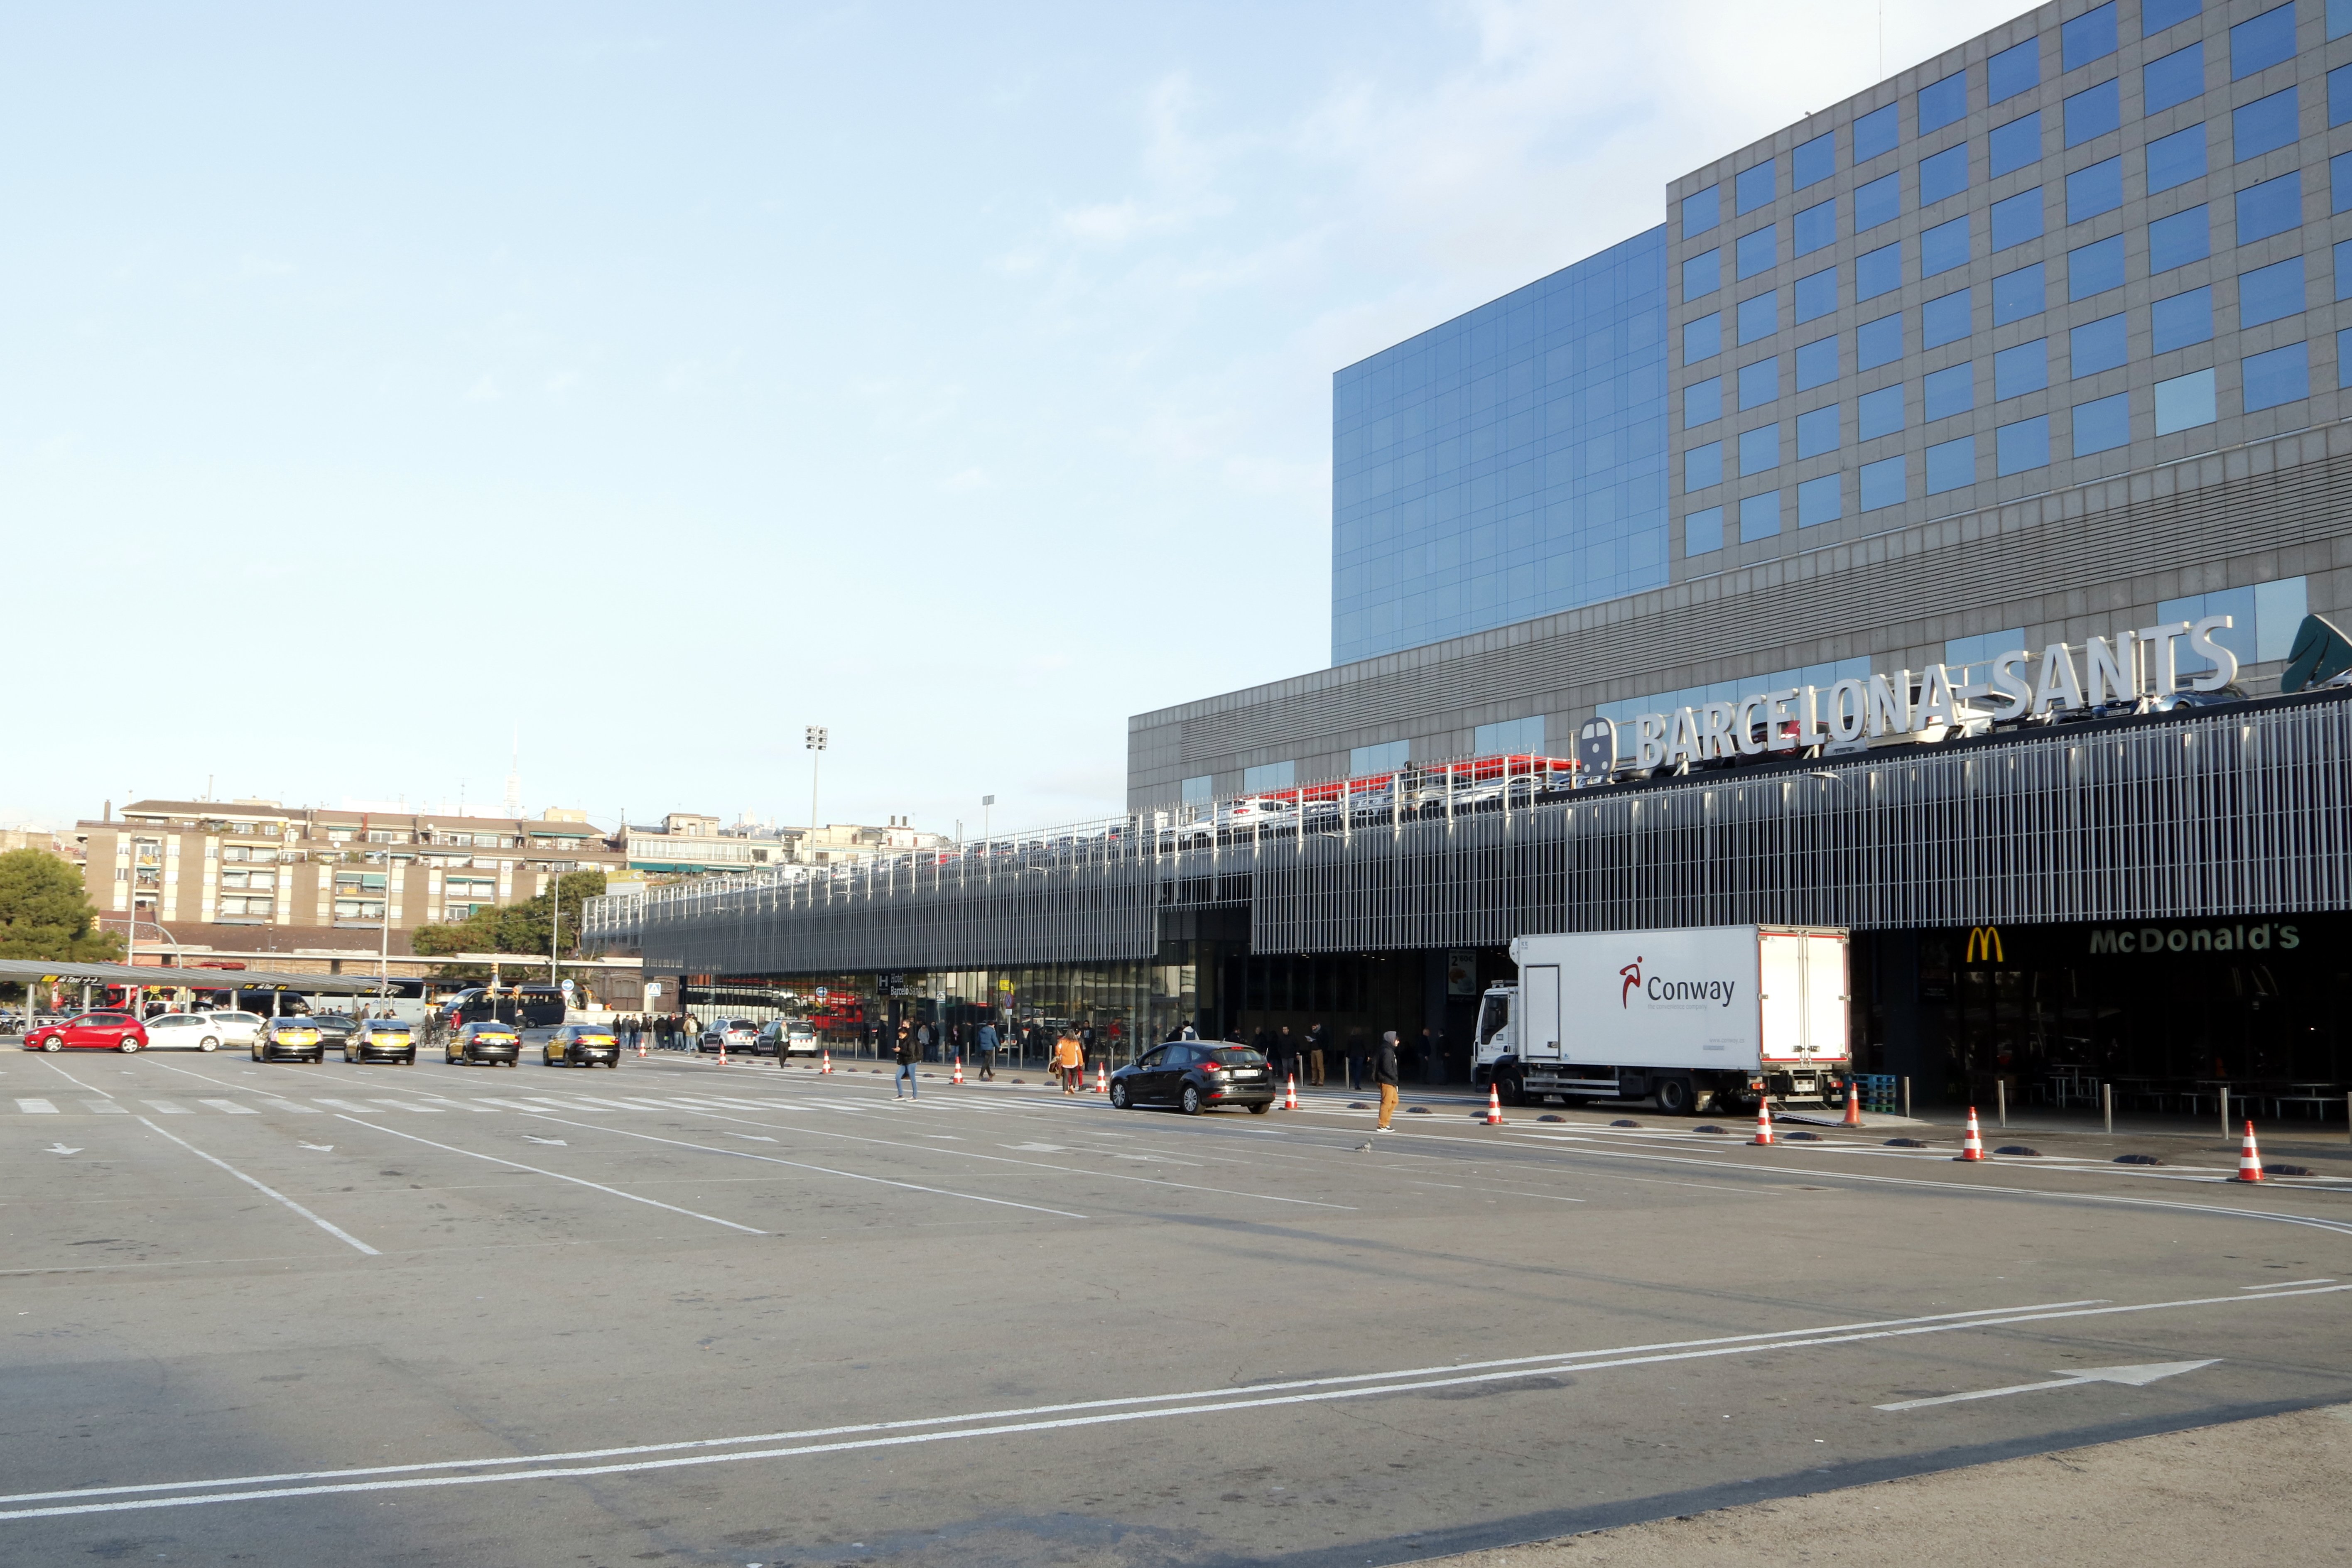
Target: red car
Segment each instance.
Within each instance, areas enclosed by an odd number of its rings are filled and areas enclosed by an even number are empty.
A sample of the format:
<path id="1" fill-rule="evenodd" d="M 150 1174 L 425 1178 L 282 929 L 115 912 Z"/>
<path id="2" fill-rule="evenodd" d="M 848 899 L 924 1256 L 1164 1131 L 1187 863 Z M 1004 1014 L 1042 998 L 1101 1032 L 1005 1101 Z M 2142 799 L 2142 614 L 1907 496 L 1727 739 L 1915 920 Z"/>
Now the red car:
<path id="1" fill-rule="evenodd" d="M 131 1013 L 118 1011 L 93 1011 L 30 1031 L 24 1039 L 24 1049 L 55 1051 L 67 1048 L 116 1050 L 131 1054 L 145 1047 L 148 1042 L 144 1026 Z"/>

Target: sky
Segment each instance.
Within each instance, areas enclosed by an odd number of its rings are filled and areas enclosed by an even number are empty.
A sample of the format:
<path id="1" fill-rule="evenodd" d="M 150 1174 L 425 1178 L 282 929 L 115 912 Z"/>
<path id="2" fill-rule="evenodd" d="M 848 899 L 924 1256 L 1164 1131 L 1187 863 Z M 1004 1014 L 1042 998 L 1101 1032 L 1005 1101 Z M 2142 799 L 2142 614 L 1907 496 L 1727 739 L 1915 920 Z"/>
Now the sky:
<path id="1" fill-rule="evenodd" d="M 524 803 L 646 823 L 671 810 L 809 821 L 808 724 L 828 727 L 816 815 L 950 831 L 1052 824 L 1122 810 L 1128 716 L 1328 664 L 1330 376 L 1349 363 L 1662 221 L 1665 182 L 2017 14 L 2010 2 L 1876 0 L 1104 5 L 37 5 L 8 0 L 0 27 L 0 498 L 16 681 L 0 824 L 63 825 L 139 798 L 497 804 L 517 755 Z"/>

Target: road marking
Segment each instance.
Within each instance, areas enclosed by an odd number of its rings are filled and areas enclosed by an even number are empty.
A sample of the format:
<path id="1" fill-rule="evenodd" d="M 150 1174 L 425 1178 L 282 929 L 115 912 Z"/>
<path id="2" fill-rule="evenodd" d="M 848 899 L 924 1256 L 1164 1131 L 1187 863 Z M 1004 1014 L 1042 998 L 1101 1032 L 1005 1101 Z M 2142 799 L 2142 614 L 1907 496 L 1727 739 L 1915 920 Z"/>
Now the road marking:
<path id="1" fill-rule="evenodd" d="M 960 1192 L 784 1159 L 780 1156 L 698 1144 L 628 1131 L 615 1126 L 564 1123 L 561 1124 L 730 1156 L 772 1163 L 834 1176 L 940 1196 L 1085 1220 L 1086 1215 L 975 1194 Z M 548 1120 L 561 1120 L 549 1115 Z"/>
<path id="2" fill-rule="evenodd" d="M 341 1115 L 338 1119 L 443 1150 L 545 1176 L 752 1235 L 766 1235 L 770 1233 L 737 1222 L 694 1211 L 575 1176 L 525 1165 L 503 1157 L 455 1147 L 350 1115 Z"/>
<path id="3" fill-rule="evenodd" d="M 2136 1387 L 2218 1364 L 2219 1357 L 2208 1360 L 2080 1369 L 2048 1381 L 1967 1392 L 1874 1406 L 1875 1410 L 1893 1412 L 2101 1383 L 2119 1384 Z"/>
<path id="4" fill-rule="evenodd" d="M 153 1131 L 177 1144 L 283 1205 L 365 1255 L 380 1257 L 379 1251 L 289 1197 L 163 1128 L 147 1117 L 140 1116 L 139 1120 Z"/>
<path id="5" fill-rule="evenodd" d="M 64 1155 L 69 1155 L 82 1152 L 81 1148 L 66 1146 L 61 1141 L 54 1144 L 42 1152 L 47 1152 Z"/>
<path id="6" fill-rule="evenodd" d="M 316 1103 L 341 1112 L 346 1111 L 370 1115 L 378 1113 L 369 1105 L 359 1102 L 326 1097 L 316 1097 Z"/>
<path id="7" fill-rule="evenodd" d="M 307 1114 L 319 1113 L 315 1107 L 310 1106 L 281 1099 L 265 1099 L 262 1103 L 265 1109 L 284 1113 Z"/>
<path id="8" fill-rule="evenodd" d="M 20 1113 L 59 1113 L 57 1106 L 49 1100 L 39 1098 L 19 1098 L 15 1102 Z"/>
<path id="9" fill-rule="evenodd" d="M 47 1508 L 0 1509 L 0 1521 L 334 1494 L 640 1472 L 748 1460 L 788 1458 L 1333 1401 L 1527 1379 L 1556 1371 L 1578 1373 L 1996 1327 L 2023 1322 L 2294 1298 L 2275 1292 L 2138 1303 L 2046 1303 L 1820 1329 L 1779 1331 L 1705 1340 L 1265 1385 L 1244 1390 L 1227 1388 L 761 1435 L 522 1457 L 495 1458 L 0 1496 L 0 1505 L 217 1487 L 268 1488 L 190 1496 L 148 1496 L 105 1502 L 77 1501 Z M 537 1466 L 489 1474 L 418 1475 L 414 1472 L 505 1465 Z M 667 1452 L 673 1456 L 586 1467 L 570 1461 Z M 716 1454 L 711 1448 L 777 1441 L 795 1446 Z M 807 1444 L 800 1439 L 877 1431 L 893 1435 Z M 1009 1419 L 1072 1411 L 1105 1411 L 1055 1419 Z M 2331 1286 L 2298 1294 L 2335 1294 L 2352 1286 Z M 400 1478 L 352 1481 L 333 1478 L 362 1476 Z M 282 1482 L 313 1480 L 328 1484 L 285 1486 Z"/>
<path id="10" fill-rule="evenodd" d="M 444 1113 L 442 1108 L 406 1102 L 377 1098 L 369 1100 L 369 1104 L 397 1110 L 420 1113 Z"/>
<path id="11" fill-rule="evenodd" d="M 189 1114 L 187 1108 L 167 1100 L 145 1100 L 141 1103 L 159 1113 L 167 1114 Z"/>
<path id="12" fill-rule="evenodd" d="M 2245 1291 L 2262 1291 L 2335 1283 L 2333 1277 L 2295 1281 L 2271 1282 L 2240 1287 Z"/>
<path id="13" fill-rule="evenodd" d="M 198 1103 L 229 1114 L 258 1114 L 254 1110 L 236 1102 L 225 1099 L 199 1099 Z"/>
<path id="14" fill-rule="evenodd" d="M 333 1145 L 320 1145 L 298 1141 L 298 1147 L 315 1152 L 332 1152 Z"/>
<path id="15" fill-rule="evenodd" d="M 81 1103 L 89 1113 L 98 1114 L 129 1114 L 127 1108 L 116 1102 L 110 1100 L 89 1100 Z"/>
<path id="16" fill-rule="evenodd" d="M 525 1140 L 535 1144 L 560 1146 L 568 1146 L 566 1140 L 545 1138 L 533 1134 L 524 1134 Z"/>

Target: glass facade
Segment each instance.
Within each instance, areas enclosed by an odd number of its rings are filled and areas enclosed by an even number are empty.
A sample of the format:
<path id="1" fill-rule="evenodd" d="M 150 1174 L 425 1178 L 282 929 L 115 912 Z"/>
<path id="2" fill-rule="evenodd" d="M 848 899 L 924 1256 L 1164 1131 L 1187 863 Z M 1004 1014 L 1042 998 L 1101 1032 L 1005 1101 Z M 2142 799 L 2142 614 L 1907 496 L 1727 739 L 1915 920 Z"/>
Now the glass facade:
<path id="1" fill-rule="evenodd" d="M 1665 234 L 1662 225 L 1339 371 L 1335 378 L 1332 661 L 1346 664 L 1663 585 L 1667 580 L 1667 362 Z M 1719 207 L 1693 198 L 1684 204 L 1685 225 Z M 1703 267 L 1685 273 L 1685 281 L 1708 281 L 1732 269 Z"/>

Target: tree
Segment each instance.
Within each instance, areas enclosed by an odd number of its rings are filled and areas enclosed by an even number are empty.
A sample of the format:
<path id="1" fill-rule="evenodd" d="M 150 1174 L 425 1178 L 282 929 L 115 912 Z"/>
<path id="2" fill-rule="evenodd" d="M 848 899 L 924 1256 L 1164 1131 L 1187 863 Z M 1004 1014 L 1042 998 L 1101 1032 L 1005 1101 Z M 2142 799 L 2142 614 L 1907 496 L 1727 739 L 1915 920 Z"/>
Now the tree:
<path id="1" fill-rule="evenodd" d="M 121 936 L 96 928 L 97 911 L 87 896 L 79 874 L 72 865 L 44 851 L 26 849 L 0 854 L 0 957 L 86 962 L 116 959 L 123 954 Z"/>
<path id="2" fill-rule="evenodd" d="M 435 956 L 465 951 L 540 956 L 547 954 L 551 937 L 551 903 L 561 900 L 562 953 L 576 956 L 584 899 L 604 894 L 606 875 L 601 871 L 569 873 L 559 877 L 554 899 L 545 893 L 522 903 L 478 911 L 463 923 L 423 926 L 412 932 L 411 949 L 420 956 Z M 443 965 L 442 978 L 484 978 L 489 973 L 486 964 Z"/>

